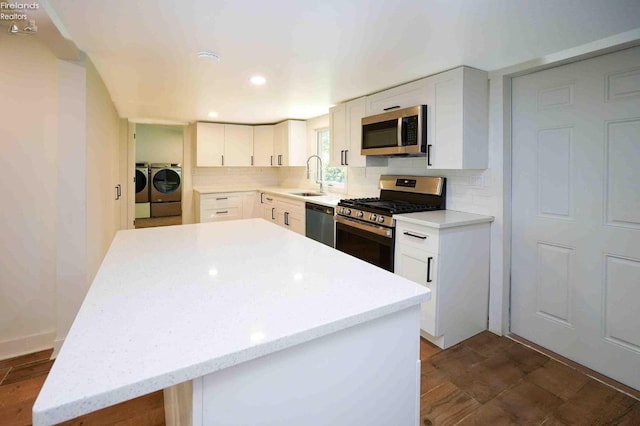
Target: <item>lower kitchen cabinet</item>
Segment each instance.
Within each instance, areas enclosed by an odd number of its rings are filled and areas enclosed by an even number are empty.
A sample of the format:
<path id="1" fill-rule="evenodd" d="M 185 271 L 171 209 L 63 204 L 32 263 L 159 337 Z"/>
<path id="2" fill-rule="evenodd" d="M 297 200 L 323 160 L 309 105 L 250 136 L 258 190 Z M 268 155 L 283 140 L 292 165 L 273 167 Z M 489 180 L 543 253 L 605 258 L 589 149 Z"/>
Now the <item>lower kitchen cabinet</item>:
<path id="1" fill-rule="evenodd" d="M 306 235 L 305 220 L 305 202 L 300 202 L 285 198 L 275 196 L 269 193 L 261 193 L 259 199 L 261 208 L 262 216 L 265 220 L 271 221 L 281 226 L 289 229 L 302 235 Z"/>
<path id="2" fill-rule="evenodd" d="M 276 208 L 276 200 L 274 196 L 269 194 L 264 193 L 260 193 L 260 198 L 259 203 L 261 211 L 261 216 L 263 219 L 277 223 Z"/>
<path id="3" fill-rule="evenodd" d="M 279 199 L 277 203 L 277 208 L 276 212 L 278 224 L 302 235 L 306 234 L 305 225 L 305 203 Z"/>
<path id="4" fill-rule="evenodd" d="M 260 216 L 255 205 L 255 192 L 251 191 L 241 192 L 209 193 L 201 193 L 195 190 L 195 204 L 196 222 L 199 223 L 252 218 Z"/>
<path id="5" fill-rule="evenodd" d="M 488 324 L 489 266 L 490 234 L 490 223 L 484 223 L 449 227 L 440 229 L 404 221 L 400 216 L 396 219 L 395 273 L 431 289 L 431 299 L 421 305 L 421 333 L 423 337 L 442 348 L 448 348 L 486 329 Z"/>

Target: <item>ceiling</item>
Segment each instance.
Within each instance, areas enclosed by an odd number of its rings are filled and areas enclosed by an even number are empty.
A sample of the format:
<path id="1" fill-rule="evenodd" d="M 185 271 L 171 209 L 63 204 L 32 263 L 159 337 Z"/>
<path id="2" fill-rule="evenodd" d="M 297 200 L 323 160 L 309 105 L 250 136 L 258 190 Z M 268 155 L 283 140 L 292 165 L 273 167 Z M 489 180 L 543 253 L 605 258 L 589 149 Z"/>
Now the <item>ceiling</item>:
<path id="1" fill-rule="evenodd" d="M 120 115 L 129 119 L 156 122 L 201 120 L 246 123 L 272 123 L 287 118 L 307 119 L 326 113 L 331 105 L 464 64 L 489 71 L 523 62 L 640 27 L 640 0 L 303 0 L 47 0 L 47 9 L 62 34 L 66 34 L 91 58 L 105 82 Z M 210 49 L 220 55 L 220 61 L 198 59 L 197 52 Z M 248 79 L 257 73 L 268 79 L 264 86 L 253 86 Z M 213 120 L 206 115 L 211 111 L 219 112 L 219 117 Z"/>

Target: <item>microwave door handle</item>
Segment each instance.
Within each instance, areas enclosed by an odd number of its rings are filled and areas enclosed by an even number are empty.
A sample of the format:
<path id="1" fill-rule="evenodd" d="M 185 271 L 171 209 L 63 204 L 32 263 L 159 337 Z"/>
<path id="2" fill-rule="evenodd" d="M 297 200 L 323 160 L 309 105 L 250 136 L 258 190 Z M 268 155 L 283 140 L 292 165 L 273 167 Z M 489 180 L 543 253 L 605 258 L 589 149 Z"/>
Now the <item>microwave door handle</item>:
<path id="1" fill-rule="evenodd" d="M 402 145 L 403 147 L 402 132 L 402 127 L 403 121 L 402 117 L 399 117 L 398 119 L 397 130 L 397 146 L 401 147 Z"/>

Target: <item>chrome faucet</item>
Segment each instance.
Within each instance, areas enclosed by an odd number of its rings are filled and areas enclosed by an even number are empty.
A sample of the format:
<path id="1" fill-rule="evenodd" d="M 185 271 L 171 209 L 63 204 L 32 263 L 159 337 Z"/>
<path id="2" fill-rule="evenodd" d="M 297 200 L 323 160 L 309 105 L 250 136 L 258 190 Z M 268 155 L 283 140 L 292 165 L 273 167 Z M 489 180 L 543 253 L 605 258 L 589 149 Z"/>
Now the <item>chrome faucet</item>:
<path id="1" fill-rule="evenodd" d="M 323 169 L 322 160 L 318 155 L 312 155 L 308 157 L 307 162 L 307 179 L 311 178 L 310 177 L 310 170 L 309 163 L 312 158 L 315 157 L 318 159 L 319 165 L 320 179 L 315 181 L 320 185 L 319 192 L 324 193 L 323 185 L 322 172 Z"/>

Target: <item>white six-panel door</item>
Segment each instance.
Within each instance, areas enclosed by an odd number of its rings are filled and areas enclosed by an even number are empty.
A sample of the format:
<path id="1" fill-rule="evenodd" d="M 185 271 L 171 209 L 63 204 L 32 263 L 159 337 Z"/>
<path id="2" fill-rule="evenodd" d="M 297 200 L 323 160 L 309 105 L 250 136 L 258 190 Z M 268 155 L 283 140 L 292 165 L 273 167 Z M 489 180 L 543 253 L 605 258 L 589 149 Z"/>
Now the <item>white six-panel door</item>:
<path id="1" fill-rule="evenodd" d="M 512 79 L 512 111 L 512 270 L 511 331 L 542 346 L 635 388 L 640 390 L 640 48 L 634 48 Z"/>

